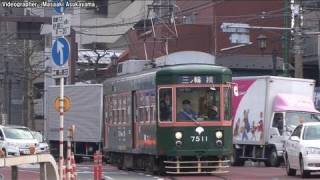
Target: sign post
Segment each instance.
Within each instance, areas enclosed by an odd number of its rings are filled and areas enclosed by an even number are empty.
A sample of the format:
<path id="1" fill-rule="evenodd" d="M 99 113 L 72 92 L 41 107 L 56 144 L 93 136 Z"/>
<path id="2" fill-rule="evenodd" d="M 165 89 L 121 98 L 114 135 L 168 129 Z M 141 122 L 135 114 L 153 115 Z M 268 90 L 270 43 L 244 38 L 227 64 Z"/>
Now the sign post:
<path id="1" fill-rule="evenodd" d="M 55 64 L 62 68 L 57 69 L 65 72 L 65 67 L 62 66 L 67 62 L 69 57 L 70 47 L 68 41 L 63 37 L 70 34 L 70 18 L 64 16 L 64 11 L 66 7 L 65 4 L 68 0 L 54 0 L 54 2 L 61 3 L 61 7 L 55 7 L 55 11 L 60 15 L 52 17 L 52 24 L 53 28 L 52 35 L 54 37 L 58 37 L 53 44 L 52 49 L 52 58 Z M 64 73 L 56 73 L 61 76 L 52 76 L 57 78 L 60 77 L 60 93 L 59 104 L 60 102 L 59 111 L 60 126 L 59 129 L 59 176 L 60 180 L 63 180 L 63 175 L 64 153 L 63 149 L 64 139 L 64 84 L 64 77 L 65 79 Z M 67 179 L 70 180 L 70 173 L 67 173 Z"/>

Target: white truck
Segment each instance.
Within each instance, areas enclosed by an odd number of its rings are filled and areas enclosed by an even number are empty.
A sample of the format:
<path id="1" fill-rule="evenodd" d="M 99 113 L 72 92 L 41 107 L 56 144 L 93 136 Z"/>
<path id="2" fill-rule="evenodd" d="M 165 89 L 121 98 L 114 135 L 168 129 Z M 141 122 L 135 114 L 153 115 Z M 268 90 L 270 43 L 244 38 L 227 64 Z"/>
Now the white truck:
<path id="1" fill-rule="evenodd" d="M 64 86 L 64 96 L 70 99 L 71 103 L 70 109 L 64 113 L 64 135 L 65 147 L 66 147 L 67 131 L 72 125 L 75 125 L 75 131 L 72 148 L 75 155 L 76 161 L 81 161 L 82 157 L 92 157 L 95 151 L 102 148 L 103 126 L 103 86 L 100 84 L 83 84 L 79 85 L 68 85 Z M 46 124 L 47 138 L 49 142 L 51 152 L 56 158 L 59 154 L 59 125 L 60 121 L 59 117 L 59 113 L 54 107 L 54 103 L 60 94 L 60 86 L 51 86 L 48 88 L 47 105 L 47 119 Z M 65 148 L 64 152 L 66 152 L 66 148 Z"/>
<path id="2" fill-rule="evenodd" d="M 245 160 L 260 161 L 265 162 L 266 166 L 278 166 L 283 155 L 283 148 L 284 142 L 292 132 L 293 128 L 300 123 L 320 120 L 320 115 L 314 106 L 313 99 L 315 84 L 314 80 L 282 77 L 266 76 L 253 76 L 251 77 L 237 77 L 233 78 L 233 82 L 238 86 L 238 96 L 233 96 L 233 146 L 234 148 L 232 161 L 233 165 L 243 165 Z"/>

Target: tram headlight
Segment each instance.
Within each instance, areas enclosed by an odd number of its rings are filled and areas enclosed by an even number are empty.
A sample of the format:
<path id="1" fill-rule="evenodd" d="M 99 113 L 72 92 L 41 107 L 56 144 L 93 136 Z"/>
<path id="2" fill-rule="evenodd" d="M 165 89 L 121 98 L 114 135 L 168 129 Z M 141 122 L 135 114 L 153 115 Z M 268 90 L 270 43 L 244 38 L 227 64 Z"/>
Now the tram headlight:
<path id="1" fill-rule="evenodd" d="M 182 132 L 176 132 L 175 134 L 175 138 L 179 140 L 181 139 L 183 135 L 182 136 Z"/>
<path id="2" fill-rule="evenodd" d="M 215 134 L 217 139 L 221 139 L 223 136 L 223 132 L 219 130 L 218 131 L 217 130 Z"/>

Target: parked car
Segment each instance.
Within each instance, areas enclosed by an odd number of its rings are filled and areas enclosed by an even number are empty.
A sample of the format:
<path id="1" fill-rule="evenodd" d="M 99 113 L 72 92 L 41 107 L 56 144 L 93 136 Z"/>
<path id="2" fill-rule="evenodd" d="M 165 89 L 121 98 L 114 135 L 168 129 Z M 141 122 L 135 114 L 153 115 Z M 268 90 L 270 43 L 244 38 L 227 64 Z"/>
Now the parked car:
<path id="1" fill-rule="evenodd" d="M 49 146 L 47 142 L 46 141 L 46 140 L 41 133 L 36 131 L 32 131 L 32 133 L 35 139 L 37 139 L 37 140 L 39 143 L 37 147 L 37 153 L 45 153 L 49 152 Z"/>
<path id="2" fill-rule="evenodd" d="M 1 126 L 0 124 L 0 146 L 5 153 L 5 156 L 12 155 L 17 155 L 30 154 L 30 146 L 34 146 L 37 150 L 38 142 L 34 137 L 31 132 L 27 127 L 21 126 Z"/>
<path id="3" fill-rule="evenodd" d="M 287 175 L 292 176 L 296 175 L 296 170 L 300 170 L 301 176 L 304 177 L 308 177 L 312 171 L 313 172 L 320 171 L 320 122 L 308 122 L 300 125 L 295 128 L 293 132 L 289 138 L 286 142 L 284 147 L 285 151 L 284 154 L 286 162 L 286 167 Z"/>

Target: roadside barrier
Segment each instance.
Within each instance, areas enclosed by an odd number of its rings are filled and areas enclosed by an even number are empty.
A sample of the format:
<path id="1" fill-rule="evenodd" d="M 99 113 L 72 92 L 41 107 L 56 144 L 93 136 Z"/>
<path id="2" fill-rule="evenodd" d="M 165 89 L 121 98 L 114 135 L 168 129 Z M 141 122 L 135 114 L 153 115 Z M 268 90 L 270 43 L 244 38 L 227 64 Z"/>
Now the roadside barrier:
<path id="1" fill-rule="evenodd" d="M 77 179 L 76 164 L 74 156 L 74 154 L 72 151 L 71 156 L 71 164 L 72 168 L 71 166 L 72 170 L 71 175 L 71 180 L 76 180 Z"/>
<path id="2" fill-rule="evenodd" d="M 62 179 L 65 180 L 67 180 L 67 167 L 65 165 L 65 161 L 63 161 L 62 172 L 63 170 L 63 175 Z"/>

